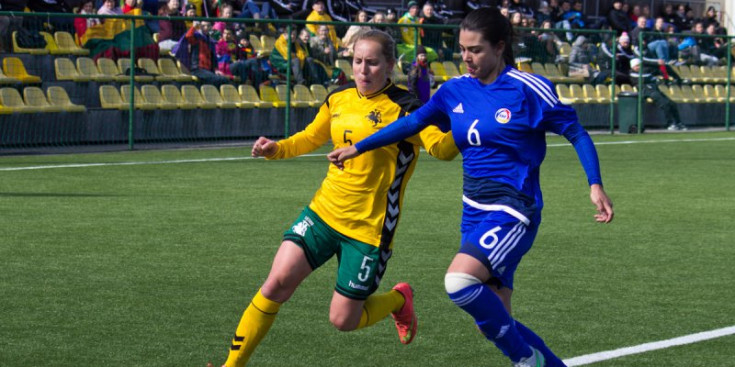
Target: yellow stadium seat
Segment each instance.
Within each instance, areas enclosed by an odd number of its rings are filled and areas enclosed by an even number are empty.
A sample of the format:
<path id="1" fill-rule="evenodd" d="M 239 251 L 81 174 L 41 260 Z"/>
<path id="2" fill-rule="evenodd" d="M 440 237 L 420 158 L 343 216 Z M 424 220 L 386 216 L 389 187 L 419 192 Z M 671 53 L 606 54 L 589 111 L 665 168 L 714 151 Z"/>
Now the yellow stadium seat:
<path id="1" fill-rule="evenodd" d="M 0 70 L 0 85 L 11 85 L 20 84 L 22 80 L 5 75 L 1 67 Z"/>
<path id="2" fill-rule="evenodd" d="M 261 35 L 260 39 L 264 51 L 271 51 L 275 46 L 276 40 L 274 37 L 266 35 Z"/>
<path id="3" fill-rule="evenodd" d="M 97 66 L 100 73 L 118 82 L 125 82 L 130 80 L 129 76 L 122 75 L 120 70 L 113 60 L 108 58 L 99 58 L 97 61 Z"/>
<path id="4" fill-rule="evenodd" d="M 293 98 L 297 103 L 301 102 L 305 103 L 310 107 L 316 107 L 321 105 L 321 101 L 316 100 L 309 88 L 303 85 L 298 84 L 293 86 Z"/>
<path id="5" fill-rule="evenodd" d="M 622 84 L 619 89 L 620 89 L 621 92 L 627 92 L 631 93 L 635 91 L 632 85 L 628 84 Z"/>
<path id="6" fill-rule="evenodd" d="M 568 60 L 569 57 L 571 52 L 572 47 L 571 46 L 568 42 L 562 42 L 559 48 L 559 55 L 560 55 L 562 59 Z"/>
<path id="7" fill-rule="evenodd" d="M 192 76 L 182 72 L 179 68 L 174 60 L 167 58 L 159 58 L 157 62 L 159 70 L 160 70 L 162 75 L 168 76 L 174 78 L 175 81 L 180 82 L 189 82 L 195 80 Z"/>
<path id="8" fill-rule="evenodd" d="M 460 62 L 458 66 L 459 66 L 459 70 L 462 75 L 463 73 L 463 75 L 468 73 L 468 69 L 466 64 L 464 62 Z"/>
<path id="9" fill-rule="evenodd" d="M 568 86 L 572 96 L 573 97 L 578 101 L 582 102 L 583 103 L 591 103 L 593 99 L 586 97 L 583 89 L 581 85 L 577 84 L 572 84 Z"/>
<path id="10" fill-rule="evenodd" d="M 564 84 L 557 84 L 556 86 L 557 94 L 561 103 L 566 105 L 570 105 L 572 104 L 582 102 L 575 98 L 572 94 L 568 86 Z"/>
<path id="11" fill-rule="evenodd" d="M 152 59 L 148 58 L 138 58 L 138 67 L 142 68 L 149 74 L 154 76 L 155 81 L 167 83 L 165 82 L 172 82 L 176 81 L 175 76 L 166 75 L 162 73 L 156 63 Z"/>
<path id="12" fill-rule="evenodd" d="M 254 51 L 259 52 L 265 51 L 265 49 L 260 39 L 256 34 L 251 33 L 250 32 L 249 39 L 250 44 Z"/>
<path id="13" fill-rule="evenodd" d="M 173 110 L 178 109 L 178 106 L 165 100 L 157 86 L 150 84 L 146 84 L 141 86 L 141 93 L 144 99 L 148 102 L 157 106 L 158 109 L 165 110 Z"/>
<path id="14" fill-rule="evenodd" d="M 704 90 L 702 85 L 692 85 L 691 87 L 692 93 L 697 99 L 700 103 L 706 103 L 710 102 L 710 101 Z"/>
<path id="15" fill-rule="evenodd" d="M 329 92 L 327 90 L 323 85 L 319 84 L 314 84 L 310 86 L 310 90 L 315 99 L 318 103 L 320 105 L 325 101 L 327 96 Z"/>
<path id="16" fill-rule="evenodd" d="M 715 92 L 717 96 L 717 97 L 722 98 L 723 101 L 727 100 L 727 88 L 723 85 L 718 85 L 720 84 L 716 85 L 715 86 Z M 731 103 L 735 102 L 735 90 L 731 89 L 730 94 L 731 94 L 730 99 Z"/>
<path id="17" fill-rule="evenodd" d="M 104 109 L 110 109 L 123 110 L 129 108 L 123 102 L 118 89 L 111 85 L 102 85 L 99 89 L 101 107 Z"/>
<path id="18" fill-rule="evenodd" d="M 272 86 L 261 85 L 259 89 L 260 93 L 260 97 L 263 101 L 272 103 L 274 107 L 278 108 L 285 107 L 285 102 L 280 100 L 276 91 Z"/>
<path id="19" fill-rule="evenodd" d="M 337 85 L 335 85 L 331 84 L 333 85 L 328 85 L 327 88 L 328 92 L 330 93 L 336 89 L 340 87 Z"/>
<path id="20" fill-rule="evenodd" d="M 532 73 L 533 71 L 531 64 L 531 63 L 527 62 L 518 62 L 517 64 L 517 68 L 520 72 L 521 71 L 529 73 Z"/>
<path id="21" fill-rule="evenodd" d="M 354 75 L 352 67 L 349 61 L 344 59 L 339 59 L 335 60 L 335 66 L 342 70 L 344 72 L 346 77 L 350 80 L 354 80 Z"/>
<path id="22" fill-rule="evenodd" d="M 538 62 L 533 62 L 531 65 L 532 70 L 534 74 L 538 74 L 541 75 L 546 76 L 546 71 L 542 63 Z"/>
<path id="23" fill-rule="evenodd" d="M 442 63 L 447 74 L 450 78 L 454 77 L 459 76 L 461 75 L 455 63 L 451 61 L 443 61 Z"/>
<path id="24" fill-rule="evenodd" d="M 550 63 L 546 63 L 544 66 L 545 74 L 543 74 L 546 78 L 555 83 L 560 82 L 567 82 L 566 78 L 562 74 L 558 68 L 556 64 Z"/>
<path id="25" fill-rule="evenodd" d="M 54 61 L 56 79 L 60 81 L 64 81 L 87 82 L 91 80 L 90 76 L 84 75 L 80 75 L 78 71 L 73 62 L 69 59 L 62 57 L 57 57 Z"/>
<path id="26" fill-rule="evenodd" d="M 609 99 L 603 98 L 598 95 L 597 90 L 593 85 L 589 84 L 585 84 L 582 86 L 584 98 L 591 103 L 604 103 L 609 102 Z"/>
<path id="27" fill-rule="evenodd" d="M 23 91 L 23 95 L 25 104 L 31 108 L 35 109 L 41 112 L 62 112 L 63 108 L 56 106 L 50 104 L 47 98 L 42 89 L 38 87 L 25 87 Z"/>
<path id="28" fill-rule="evenodd" d="M 611 102 L 612 98 L 611 90 L 611 86 L 600 84 L 599 84 L 595 86 L 595 87 L 600 103 L 607 103 Z"/>
<path id="29" fill-rule="evenodd" d="M 704 83 L 708 82 L 707 77 L 703 71 L 702 67 L 694 65 L 690 65 L 692 66 L 689 66 L 691 74 L 691 79 L 690 77 L 691 82 L 696 83 Z"/>
<path id="30" fill-rule="evenodd" d="M 151 103 L 144 99 L 141 93 L 137 87 L 133 87 L 134 99 L 134 108 L 142 110 L 155 110 L 158 106 L 155 104 Z M 123 103 L 129 108 L 130 98 L 130 85 L 126 84 L 122 84 L 120 88 L 120 95 Z"/>
<path id="31" fill-rule="evenodd" d="M 256 106 L 248 104 L 243 102 L 237 90 L 233 85 L 229 84 L 224 84 L 220 86 L 220 94 L 222 98 L 225 103 L 231 103 L 235 105 L 240 108 L 251 108 Z"/>
<path id="32" fill-rule="evenodd" d="M 162 95 L 165 101 L 175 104 L 179 109 L 195 109 L 198 107 L 194 104 L 187 103 L 184 99 L 180 91 L 176 86 L 172 85 L 163 85 L 161 88 Z"/>
<path id="33" fill-rule="evenodd" d="M 273 106 L 275 105 L 271 102 L 261 100 L 257 92 L 254 87 L 250 85 L 245 84 L 239 86 L 238 89 L 241 99 L 241 103 L 246 107 L 269 108 L 275 107 Z"/>
<path id="34" fill-rule="evenodd" d="M 86 112 L 86 107 L 82 105 L 79 105 L 72 103 L 65 89 L 61 87 L 56 86 L 52 86 L 47 89 L 48 100 L 50 104 L 56 106 L 61 107 L 64 111 L 69 112 Z"/>
<path id="35" fill-rule="evenodd" d="M 17 41 L 17 31 L 13 31 L 12 36 L 13 52 L 18 53 L 24 53 L 36 55 L 44 55 L 49 54 L 48 49 L 44 48 L 25 48 L 20 46 Z"/>
<path id="36" fill-rule="evenodd" d="M 123 74 L 128 78 L 130 77 L 129 72 L 131 65 L 129 58 L 121 58 L 117 60 L 117 64 L 121 74 Z M 154 76 L 146 75 L 141 75 L 136 73 L 134 77 L 135 81 L 145 83 L 152 82 L 155 80 Z"/>
<path id="37" fill-rule="evenodd" d="M 693 86 L 689 85 L 683 85 L 680 87 L 682 95 L 688 102 L 699 103 L 703 103 L 705 100 L 701 86 L 697 86 L 697 90 L 701 93 L 699 94 L 695 93 Z"/>
<path id="38" fill-rule="evenodd" d="M 313 102 L 311 97 L 307 100 L 302 99 L 305 97 L 302 93 L 298 98 L 296 95 L 295 89 L 291 94 L 290 99 L 291 107 L 299 108 L 310 107 L 310 102 Z M 283 84 L 276 85 L 276 90 L 279 100 L 285 103 L 287 98 L 288 90 L 287 86 Z M 311 93 L 307 90 L 309 97 Z M 305 86 L 301 85 L 301 87 L 306 88 Z M 296 87 L 294 85 L 294 90 Z"/>
<path id="39" fill-rule="evenodd" d="M 64 51 L 66 50 L 59 49 L 54 38 L 50 33 L 44 32 L 43 31 L 38 33 L 43 37 L 46 42 L 46 50 L 47 48 L 49 54 L 54 55 L 59 55 L 68 54 Z"/>
<path id="40" fill-rule="evenodd" d="M 223 98 L 219 90 L 215 86 L 206 84 L 201 86 L 200 90 L 203 98 L 206 103 L 210 103 L 215 105 L 219 108 L 227 109 L 231 109 L 238 108 L 238 104 L 231 102 L 226 102 Z"/>
<path id="41" fill-rule="evenodd" d="M 216 104 L 205 101 L 197 87 L 193 85 L 183 85 L 181 88 L 181 93 L 183 98 L 186 103 L 194 105 L 199 108 L 204 109 L 213 109 L 218 108 Z"/>
<path id="42" fill-rule="evenodd" d="M 87 49 L 79 47 L 75 42 L 73 37 L 70 33 L 62 31 L 56 31 L 54 34 L 54 38 L 56 42 L 57 47 L 65 52 L 65 53 L 80 56 L 88 56 L 91 52 Z"/>
<path id="43" fill-rule="evenodd" d="M 443 82 L 449 80 L 450 78 L 447 74 L 441 62 L 435 62 L 437 61 L 430 63 L 430 68 L 433 72 L 435 81 L 439 82 Z"/>
<path id="44" fill-rule="evenodd" d="M 28 74 L 28 73 L 23 63 L 20 58 L 14 57 L 5 57 L 3 60 L 3 69 L 5 74 L 9 77 L 17 79 L 21 81 L 22 83 L 39 84 L 42 82 L 40 77 Z"/>
<path id="45" fill-rule="evenodd" d="M 80 76 L 84 76 L 89 78 L 90 80 L 100 82 L 110 82 L 115 80 L 114 76 L 107 75 L 100 73 L 99 69 L 92 59 L 87 57 L 78 57 L 76 61 L 77 69 Z"/>
<path id="46" fill-rule="evenodd" d="M 29 107 L 24 103 L 24 102 L 19 93 L 16 89 L 8 87 L 0 88 L 0 106 L 2 106 L 5 113 L 9 112 L 12 113 L 30 113 L 41 112 L 37 110 Z"/>
<path id="47" fill-rule="evenodd" d="M 710 103 L 721 103 L 725 102 L 726 99 L 723 97 L 719 97 L 716 92 L 715 90 L 715 86 L 713 85 L 705 85 L 703 88 L 704 94 L 706 98 L 706 101 Z"/>

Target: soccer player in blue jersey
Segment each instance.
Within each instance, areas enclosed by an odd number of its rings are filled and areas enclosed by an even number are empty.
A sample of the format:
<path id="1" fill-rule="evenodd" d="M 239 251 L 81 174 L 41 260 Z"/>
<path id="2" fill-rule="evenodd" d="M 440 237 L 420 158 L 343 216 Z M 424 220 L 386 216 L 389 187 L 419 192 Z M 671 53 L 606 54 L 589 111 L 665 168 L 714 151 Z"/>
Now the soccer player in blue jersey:
<path id="1" fill-rule="evenodd" d="M 445 288 L 451 300 L 474 318 L 477 326 L 517 367 L 552 367 L 565 365 L 535 333 L 511 317 L 511 299 L 515 271 L 522 257 L 531 247 L 540 223 L 543 204 L 539 181 L 539 170 L 546 151 L 545 133 L 549 131 L 565 136 L 576 149 L 590 185 L 590 197 L 598 212 L 594 216 L 597 222 L 608 223 L 613 219 L 612 203 L 603 189 L 597 154 L 592 140 L 579 123 L 575 110 L 559 102 L 552 83 L 543 77 L 519 71 L 512 67 L 514 60 L 511 48 L 512 30 L 510 23 L 496 8 L 481 8 L 468 14 L 460 26 L 460 49 L 469 73 L 446 82 L 423 107 L 352 146 L 338 149 L 330 153 L 328 158 L 339 167 L 347 159 L 413 135 L 432 123 L 451 130 L 463 158 L 464 179 L 461 246 L 445 274 Z"/>

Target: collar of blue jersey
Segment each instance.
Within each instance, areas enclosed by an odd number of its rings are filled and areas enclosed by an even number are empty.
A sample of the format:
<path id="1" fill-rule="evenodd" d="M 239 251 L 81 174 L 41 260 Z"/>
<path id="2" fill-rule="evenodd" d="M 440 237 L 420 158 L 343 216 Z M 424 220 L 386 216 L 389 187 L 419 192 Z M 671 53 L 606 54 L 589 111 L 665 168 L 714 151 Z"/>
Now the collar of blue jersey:
<path id="1" fill-rule="evenodd" d="M 369 99 L 379 95 L 383 93 L 388 89 L 394 85 L 392 81 L 389 78 L 388 81 L 385 87 L 374 93 L 369 95 L 362 95 L 359 90 L 355 87 L 356 93 L 357 93 L 359 98 L 365 98 Z"/>

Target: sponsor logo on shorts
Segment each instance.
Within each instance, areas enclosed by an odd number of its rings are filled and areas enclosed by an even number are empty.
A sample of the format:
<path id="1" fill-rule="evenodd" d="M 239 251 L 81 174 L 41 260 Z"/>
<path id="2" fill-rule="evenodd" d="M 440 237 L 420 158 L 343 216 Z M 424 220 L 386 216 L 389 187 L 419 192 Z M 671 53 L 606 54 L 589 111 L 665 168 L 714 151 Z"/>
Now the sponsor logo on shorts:
<path id="1" fill-rule="evenodd" d="M 369 289 L 367 286 L 360 285 L 353 283 L 350 279 L 349 284 L 349 286 L 352 288 L 361 290 L 366 291 Z"/>
<path id="2" fill-rule="evenodd" d="M 304 236 L 309 227 L 313 225 L 314 224 L 312 220 L 307 216 L 303 220 L 292 227 L 292 231 L 299 235 L 300 236 Z"/>

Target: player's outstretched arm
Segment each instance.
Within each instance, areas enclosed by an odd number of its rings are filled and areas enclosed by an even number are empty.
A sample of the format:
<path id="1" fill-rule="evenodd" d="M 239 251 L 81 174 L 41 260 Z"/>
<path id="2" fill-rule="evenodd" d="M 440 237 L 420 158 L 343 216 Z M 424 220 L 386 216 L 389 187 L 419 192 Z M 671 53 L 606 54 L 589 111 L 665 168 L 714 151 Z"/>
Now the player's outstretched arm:
<path id="1" fill-rule="evenodd" d="M 614 216 L 613 206 L 612 202 L 605 192 L 603 188 L 600 184 L 594 184 L 590 186 L 590 198 L 592 202 L 596 207 L 597 212 L 594 216 L 596 221 L 602 223 L 608 223 L 612 221 Z"/>
<path id="2" fill-rule="evenodd" d="M 327 156 L 328 160 L 332 163 L 336 165 L 340 169 L 344 169 L 344 162 L 349 159 L 356 157 L 360 154 L 354 146 L 349 146 L 347 147 L 339 148 L 331 152 Z"/>
<path id="3" fill-rule="evenodd" d="M 257 139 L 252 148 L 251 155 L 253 157 L 265 157 L 272 156 L 277 153 L 278 147 L 276 142 L 265 137 L 262 136 Z"/>

